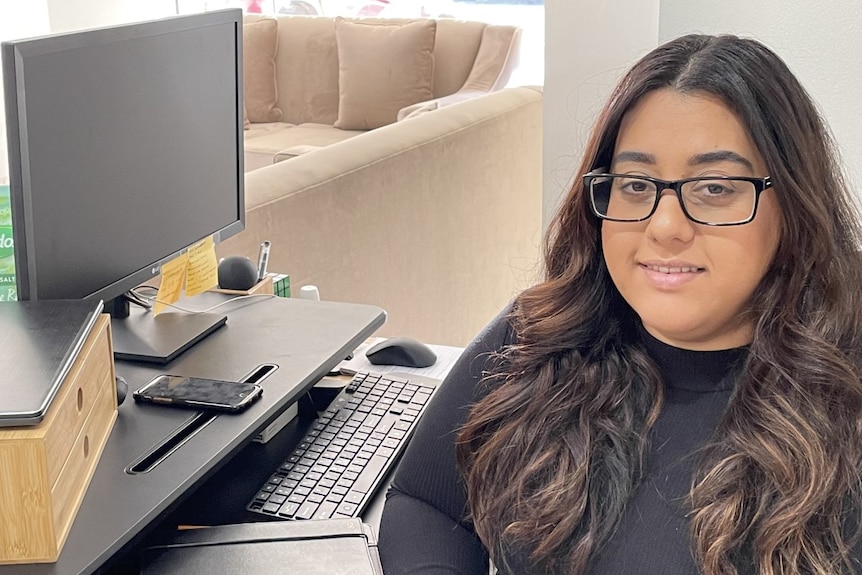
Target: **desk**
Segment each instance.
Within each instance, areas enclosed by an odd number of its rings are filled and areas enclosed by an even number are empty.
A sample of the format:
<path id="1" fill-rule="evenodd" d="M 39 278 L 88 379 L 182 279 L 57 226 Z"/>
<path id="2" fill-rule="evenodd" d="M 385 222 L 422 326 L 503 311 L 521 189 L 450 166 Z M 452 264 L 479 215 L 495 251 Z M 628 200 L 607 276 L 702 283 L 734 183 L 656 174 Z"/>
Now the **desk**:
<path id="1" fill-rule="evenodd" d="M 0 575 L 73 575 L 93 573 L 142 539 L 158 520 L 175 508 L 191 490 L 204 482 L 286 408 L 384 322 L 386 312 L 375 306 L 278 298 L 239 300 L 218 309 L 228 315 L 228 323 L 166 366 L 116 362 L 117 373 L 126 379 L 132 391 L 161 372 L 227 379 L 241 379 L 261 364 L 272 363 L 279 367 L 262 382 L 264 392 L 261 399 L 240 415 L 220 415 L 147 474 L 129 475 L 124 469 L 190 418 L 195 412 L 134 403 L 131 396 L 119 407 L 119 415 L 57 563 L 0 566 Z M 201 309 L 228 297 L 208 292 L 193 299 Z"/>

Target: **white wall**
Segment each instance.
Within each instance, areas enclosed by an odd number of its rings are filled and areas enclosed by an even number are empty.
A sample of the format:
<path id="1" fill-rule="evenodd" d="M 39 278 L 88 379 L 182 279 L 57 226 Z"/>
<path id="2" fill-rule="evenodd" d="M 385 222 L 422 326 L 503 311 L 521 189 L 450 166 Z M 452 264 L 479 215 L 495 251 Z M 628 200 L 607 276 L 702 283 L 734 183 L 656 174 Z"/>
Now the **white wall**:
<path id="1" fill-rule="evenodd" d="M 757 38 L 775 50 L 789 65 L 818 103 L 837 140 L 850 181 L 862 201 L 862 113 L 858 112 L 862 96 L 862 2 L 857 0 L 635 0 L 545 0 L 546 20 L 544 154 L 544 211 L 546 224 L 577 165 L 597 110 L 620 73 L 638 57 L 660 42 L 688 32 L 730 33 Z"/>
<path id="2" fill-rule="evenodd" d="M 52 32 L 62 32 L 158 18 L 176 13 L 176 0 L 47 0 L 50 14 L 50 24 Z"/>
<path id="3" fill-rule="evenodd" d="M 0 0 L 0 41 L 44 35 L 49 33 L 104 26 L 135 21 L 158 18 L 176 13 L 176 0 Z M 8 183 L 7 147 L 5 133 L 6 127 L 2 88 L 2 78 L 0 78 L 0 186 Z"/>
<path id="4" fill-rule="evenodd" d="M 595 119 L 610 90 L 621 74 L 639 57 L 657 45 L 659 30 L 659 0 L 545 0 L 545 72 L 543 138 L 544 179 L 543 212 L 546 226 L 580 161 L 583 149 Z"/>
<path id="5" fill-rule="evenodd" d="M 827 120 L 838 143 L 850 181 L 860 195 L 857 184 L 862 184 L 862 114 L 858 111 L 862 100 L 862 3 L 857 0 L 823 0 L 816 2 L 809 0 L 723 0 L 719 1 L 697 0 L 662 0 L 660 12 L 660 42 L 688 32 L 728 33 L 757 38 L 781 56 L 817 102 Z"/>
<path id="6" fill-rule="evenodd" d="M 43 35 L 50 31 L 47 1 L 43 0 L 28 0 L 24 2 L 9 0 L 0 0 L 0 41 L 29 36 Z M 6 128 L 2 87 L 2 77 L 0 77 L 0 185 L 8 184 L 7 147 L 5 133 Z"/>

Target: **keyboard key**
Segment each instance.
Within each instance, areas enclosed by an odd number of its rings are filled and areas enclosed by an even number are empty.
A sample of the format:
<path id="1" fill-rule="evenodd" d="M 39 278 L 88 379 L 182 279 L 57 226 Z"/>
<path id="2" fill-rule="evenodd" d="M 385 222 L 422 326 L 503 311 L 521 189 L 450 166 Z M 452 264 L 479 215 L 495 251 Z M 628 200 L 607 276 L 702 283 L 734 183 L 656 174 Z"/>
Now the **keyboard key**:
<path id="1" fill-rule="evenodd" d="M 375 432 L 386 434 L 391 429 L 394 424 L 396 420 L 387 418 L 380 422 L 375 429 Z"/>
<path id="2" fill-rule="evenodd" d="M 274 494 L 269 498 L 269 502 L 272 503 L 279 505 L 279 506 L 286 501 L 287 497 L 283 495 L 275 494 Z"/>
<path id="3" fill-rule="evenodd" d="M 288 502 L 281 506 L 281 507 L 277 512 L 278 515 L 285 517 L 293 517 L 299 507 L 299 504 L 295 503 Z"/>
<path id="4" fill-rule="evenodd" d="M 321 494 L 313 493 L 307 497 L 306 501 L 314 503 L 320 503 L 325 500 L 325 495 Z"/>
<path id="5" fill-rule="evenodd" d="M 348 515 L 353 516 L 358 507 L 356 504 L 344 502 L 338 506 L 337 511 L 344 515 Z"/>
<path id="6" fill-rule="evenodd" d="M 331 518 L 337 507 L 337 502 L 325 501 L 319 505 L 317 510 L 314 515 L 313 519 L 326 519 Z"/>
<path id="7" fill-rule="evenodd" d="M 367 493 L 374 484 L 377 477 L 388 462 L 388 458 L 376 455 L 371 458 L 363 471 L 360 475 L 353 487 L 358 492 Z"/>
<path id="8" fill-rule="evenodd" d="M 300 506 L 295 515 L 296 519 L 308 519 L 312 518 L 318 507 L 318 503 L 306 502 Z"/>
<path id="9" fill-rule="evenodd" d="M 350 491 L 345 495 L 344 500 L 346 502 L 357 504 L 357 505 L 361 503 L 365 495 L 363 493 L 356 491 Z"/>
<path id="10" fill-rule="evenodd" d="M 377 426 L 381 420 L 383 416 L 372 413 L 372 414 L 367 416 L 365 423 L 366 427 L 373 428 Z"/>
<path id="11" fill-rule="evenodd" d="M 270 513 L 276 513 L 279 509 L 280 505 L 273 503 L 267 503 L 263 506 L 263 510 L 264 510 Z"/>

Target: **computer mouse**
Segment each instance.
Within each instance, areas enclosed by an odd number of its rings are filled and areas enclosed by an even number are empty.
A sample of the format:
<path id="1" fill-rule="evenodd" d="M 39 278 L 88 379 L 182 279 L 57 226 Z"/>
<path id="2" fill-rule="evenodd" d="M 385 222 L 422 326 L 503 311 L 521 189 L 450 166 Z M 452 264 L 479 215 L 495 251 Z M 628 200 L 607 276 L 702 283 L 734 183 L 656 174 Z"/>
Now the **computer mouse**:
<path id="1" fill-rule="evenodd" d="M 429 367 L 436 362 L 437 356 L 428 346 L 414 339 L 406 337 L 396 337 L 387 339 L 372 346 L 366 352 L 366 357 L 371 364 L 378 365 L 393 365 L 417 368 Z"/>
<path id="2" fill-rule="evenodd" d="M 117 402 L 118 406 L 122 404 L 126 397 L 128 390 L 128 385 L 125 379 L 120 375 L 115 376 L 115 381 L 117 396 Z"/>

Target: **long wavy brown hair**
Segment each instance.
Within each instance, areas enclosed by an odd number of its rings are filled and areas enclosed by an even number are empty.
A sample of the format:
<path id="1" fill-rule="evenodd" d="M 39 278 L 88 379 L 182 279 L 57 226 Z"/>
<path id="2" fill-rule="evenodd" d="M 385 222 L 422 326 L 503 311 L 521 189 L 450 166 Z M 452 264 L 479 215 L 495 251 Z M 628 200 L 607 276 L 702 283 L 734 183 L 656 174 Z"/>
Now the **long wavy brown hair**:
<path id="1" fill-rule="evenodd" d="M 760 42 L 731 36 L 691 35 L 661 45 L 638 62 L 619 83 L 599 117 L 576 178 L 545 236 L 545 280 L 517 296 L 510 318 L 516 343 L 501 352 L 499 372 L 488 375 L 489 393 L 475 405 L 459 437 L 457 452 L 476 530 L 499 566 L 513 556 L 527 556 L 536 572 L 584 574 L 592 557 L 608 539 L 642 474 L 650 429 L 663 405 L 662 385 L 658 371 L 637 340 L 637 317 L 613 285 L 601 256 L 600 223 L 591 213 L 580 177 L 588 171 L 610 164 L 622 117 L 645 93 L 662 88 L 715 95 L 739 116 L 768 167 L 783 219 L 782 236 L 775 259 L 753 295 L 748 311 L 757 317 L 754 338 L 731 399 L 711 442 L 703 448 L 690 491 L 691 540 L 694 555 L 705 575 L 733 574 L 750 570 L 762 575 L 851 573 L 851 547 L 856 541 L 862 504 L 862 303 L 859 224 L 831 137 L 813 102 L 785 64 Z"/>

